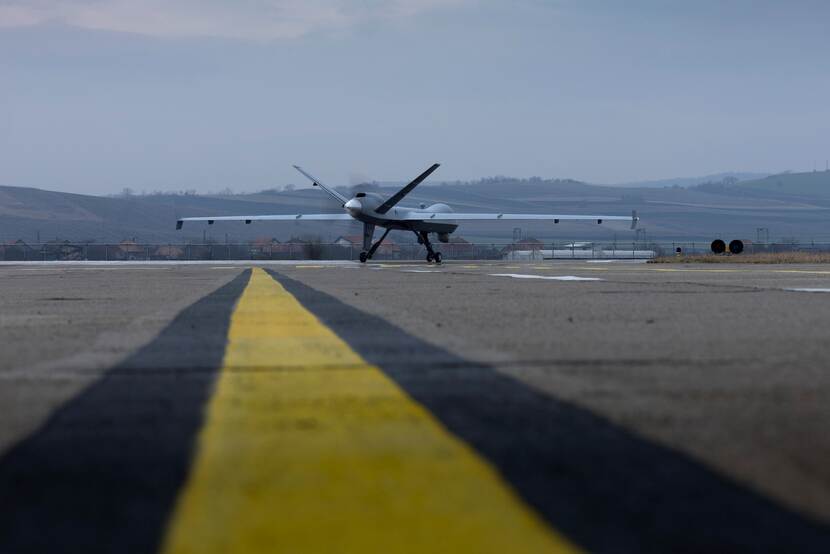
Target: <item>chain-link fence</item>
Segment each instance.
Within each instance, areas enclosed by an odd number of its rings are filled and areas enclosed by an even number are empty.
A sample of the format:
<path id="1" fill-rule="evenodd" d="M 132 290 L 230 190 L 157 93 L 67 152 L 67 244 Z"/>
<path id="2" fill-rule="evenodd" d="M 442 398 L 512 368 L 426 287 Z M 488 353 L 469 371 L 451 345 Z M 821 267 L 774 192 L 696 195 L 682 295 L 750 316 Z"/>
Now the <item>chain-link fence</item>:
<path id="1" fill-rule="evenodd" d="M 116 244 L 76 243 L 68 241 L 34 244 L 17 241 L 0 245 L 0 261 L 152 261 L 175 260 L 189 261 L 210 260 L 357 260 L 363 245 L 335 243 L 307 242 L 254 244 L 160 244 L 129 241 Z M 589 259 L 644 259 L 675 254 L 692 255 L 710 253 L 710 243 L 705 241 L 615 242 L 604 243 L 594 242 L 520 241 L 512 243 L 437 243 L 433 246 L 447 260 L 504 260 Z M 830 243 L 804 243 L 790 241 L 777 243 L 744 242 L 744 253 L 815 252 L 830 252 Z M 374 254 L 373 260 L 421 260 L 427 256 L 422 244 L 383 243 Z"/>

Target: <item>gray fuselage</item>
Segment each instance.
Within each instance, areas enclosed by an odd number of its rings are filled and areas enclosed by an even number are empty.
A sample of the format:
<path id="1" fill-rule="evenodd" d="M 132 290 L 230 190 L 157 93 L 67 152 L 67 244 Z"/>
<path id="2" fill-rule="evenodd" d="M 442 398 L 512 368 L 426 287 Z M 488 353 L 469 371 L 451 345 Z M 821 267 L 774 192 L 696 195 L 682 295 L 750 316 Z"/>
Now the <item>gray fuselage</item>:
<path id="1" fill-rule="evenodd" d="M 459 225 L 453 221 L 430 222 L 429 215 L 435 213 L 452 213 L 452 209 L 446 204 L 438 203 L 418 208 L 395 206 L 385 213 L 377 213 L 376 209 L 385 201 L 379 194 L 359 192 L 342 206 L 350 215 L 359 221 L 391 229 L 442 234 L 453 233 Z"/>

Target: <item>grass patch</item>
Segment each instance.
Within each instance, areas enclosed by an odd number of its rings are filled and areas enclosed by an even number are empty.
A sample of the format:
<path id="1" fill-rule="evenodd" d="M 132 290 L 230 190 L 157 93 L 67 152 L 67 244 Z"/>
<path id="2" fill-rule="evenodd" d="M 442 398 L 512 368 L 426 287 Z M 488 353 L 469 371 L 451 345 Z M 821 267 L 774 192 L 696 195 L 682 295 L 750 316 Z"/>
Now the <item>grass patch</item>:
<path id="1" fill-rule="evenodd" d="M 663 256 L 652 259 L 647 263 L 681 264 L 686 263 L 708 263 L 755 264 L 823 264 L 830 263 L 830 252 L 786 252 L 782 253 L 763 253 L 732 255 L 716 255 L 712 254 L 698 255 Z"/>

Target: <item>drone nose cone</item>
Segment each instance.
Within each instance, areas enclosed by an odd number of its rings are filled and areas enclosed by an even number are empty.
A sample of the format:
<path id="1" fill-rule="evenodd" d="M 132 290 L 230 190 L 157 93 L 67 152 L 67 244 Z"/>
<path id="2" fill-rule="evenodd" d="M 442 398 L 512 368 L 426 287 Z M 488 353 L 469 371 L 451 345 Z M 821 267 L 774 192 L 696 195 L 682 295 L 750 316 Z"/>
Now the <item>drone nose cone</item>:
<path id="1" fill-rule="evenodd" d="M 358 212 L 362 210 L 362 205 L 360 201 L 356 199 L 352 198 L 345 203 L 343 207 L 352 212 Z"/>

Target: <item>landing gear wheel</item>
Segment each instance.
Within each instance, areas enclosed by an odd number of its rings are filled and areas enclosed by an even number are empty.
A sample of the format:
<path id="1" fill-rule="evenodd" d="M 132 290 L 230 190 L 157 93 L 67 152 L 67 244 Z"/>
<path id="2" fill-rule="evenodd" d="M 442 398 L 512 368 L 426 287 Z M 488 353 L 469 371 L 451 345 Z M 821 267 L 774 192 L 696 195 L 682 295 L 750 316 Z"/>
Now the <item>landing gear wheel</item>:
<path id="1" fill-rule="evenodd" d="M 426 260 L 428 263 L 432 263 L 434 259 L 434 257 L 432 253 L 428 253 L 426 259 Z"/>
<path id="2" fill-rule="evenodd" d="M 434 260 L 436 264 L 441 264 L 442 262 L 442 255 L 440 252 L 436 252 L 434 255 Z"/>
<path id="3" fill-rule="evenodd" d="M 368 257 L 368 256 L 367 252 L 363 251 L 365 252 L 361 252 L 359 256 L 359 259 L 361 263 L 365 263 L 367 261 Z"/>

